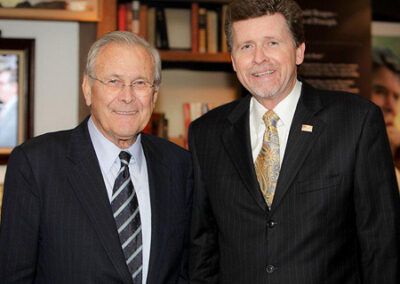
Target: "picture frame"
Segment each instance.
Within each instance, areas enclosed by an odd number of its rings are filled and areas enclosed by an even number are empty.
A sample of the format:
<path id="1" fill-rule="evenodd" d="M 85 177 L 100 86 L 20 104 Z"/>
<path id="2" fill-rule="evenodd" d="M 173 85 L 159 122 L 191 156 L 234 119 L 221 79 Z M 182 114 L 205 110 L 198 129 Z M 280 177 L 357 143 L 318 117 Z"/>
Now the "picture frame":
<path id="1" fill-rule="evenodd" d="M 72 0 L 68 1 L 30 0 L 21 1 L 17 6 L 7 6 L 0 0 L 0 4 L 4 4 L 0 8 L 0 19 L 22 19 L 45 20 L 71 21 L 90 22 L 95 22 L 100 21 L 100 1 L 107 1 L 105 0 Z"/>
<path id="2" fill-rule="evenodd" d="M 34 55 L 35 39 L 0 38 L 0 99 L 1 103 L 0 116 L 0 164 L 6 164 L 9 156 L 14 147 L 20 144 L 33 136 L 33 110 L 34 88 Z"/>
<path id="3" fill-rule="evenodd" d="M 387 48 L 393 52 L 400 59 L 400 22 L 375 21 L 373 21 L 371 27 L 371 41 L 372 47 L 377 46 Z M 400 112 L 395 117 L 394 122 L 395 127 L 400 130 Z M 398 103 L 398 108 L 400 111 L 400 103 Z"/>

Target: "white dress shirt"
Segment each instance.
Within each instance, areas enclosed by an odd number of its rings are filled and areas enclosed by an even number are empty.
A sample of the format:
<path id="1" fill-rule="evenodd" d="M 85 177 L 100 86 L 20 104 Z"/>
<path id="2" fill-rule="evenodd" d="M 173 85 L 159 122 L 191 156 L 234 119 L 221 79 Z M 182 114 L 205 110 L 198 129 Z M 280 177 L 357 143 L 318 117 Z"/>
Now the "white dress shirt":
<path id="1" fill-rule="evenodd" d="M 277 128 L 279 137 L 280 149 L 280 166 L 282 163 L 286 147 L 288 136 L 293 118 L 301 92 L 302 83 L 298 79 L 292 91 L 282 101 L 278 103 L 273 110 L 280 118 L 277 123 Z M 249 119 L 250 127 L 250 136 L 253 159 L 254 163 L 262 147 L 263 140 L 265 129 L 265 124 L 263 120 L 263 116 L 268 110 L 253 97 L 252 96 L 250 103 L 250 115 Z"/>
<path id="2" fill-rule="evenodd" d="M 110 202 L 112 194 L 114 183 L 121 165 L 119 157 L 119 153 L 122 151 L 128 151 L 132 156 L 129 163 L 129 169 L 133 185 L 137 195 L 139 207 L 142 228 L 143 258 L 142 283 L 146 283 L 148 271 L 151 240 L 151 208 L 147 165 L 143 150 L 141 143 L 141 135 L 139 134 L 135 143 L 126 149 L 121 149 L 106 138 L 104 136 L 93 123 L 92 118 L 89 118 L 88 125 L 89 133 L 98 159 Z"/>

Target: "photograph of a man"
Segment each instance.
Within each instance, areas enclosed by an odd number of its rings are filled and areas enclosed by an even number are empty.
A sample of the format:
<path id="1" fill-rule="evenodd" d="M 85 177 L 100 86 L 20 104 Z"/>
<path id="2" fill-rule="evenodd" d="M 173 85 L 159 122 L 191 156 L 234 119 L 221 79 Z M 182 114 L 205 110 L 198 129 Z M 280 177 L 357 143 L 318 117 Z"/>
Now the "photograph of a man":
<path id="1" fill-rule="evenodd" d="M 0 56 L 0 148 L 7 147 L 13 147 L 17 145 L 18 127 L 18 84 L 17 71 L 18 55 L 4 55 Z"/>

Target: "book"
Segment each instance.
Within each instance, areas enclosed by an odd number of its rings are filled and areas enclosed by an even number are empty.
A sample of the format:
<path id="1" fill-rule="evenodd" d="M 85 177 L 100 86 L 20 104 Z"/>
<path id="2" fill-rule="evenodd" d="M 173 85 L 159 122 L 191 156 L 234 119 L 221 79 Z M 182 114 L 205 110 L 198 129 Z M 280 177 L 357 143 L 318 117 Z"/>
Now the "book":
<path id="1" fill-rule="evenodd" d="M 136 34 L 139 35 L 140 31 L 139 12 L 140 8 L 140 1 L 134 0 L 131 4 L 131 11 L 132 15 L 131 22 L 131 31 Z"/>
<path id="2" fill-rule="evenodd" d="M 191 8 L 191 41 L 192 51 L 193 53 L 197 53 L 199 50 L 199 46 L 198 42 L 199 32 L 198 22 L 199 12 L 199 4 L 197 3 L 192 3 Z"/>
<path id="3" fill-rule="evenodd" d="M 132 31 L 133 16 L 132 3 L 125 3 L 126 8 L 124 9 L 126 10 L 125 15 L 125 30 L 128 31 Z"/>
<path id="4" fill-rule="evenodd" d="M 226 13 L 228 6 L 229 5 L 226 4 L 222 5 L 221 14 L 221 32 L 220 30 L 221 36 L 220 35 L 221 41 L 221 51 L 224 52 L 228 52 L 228 47 L 226 42 L 225 25 L 226 17 Z"/>
<path id="5" fill-rule="evenodd" d="M 179 8 L 165 8 L 165 14 L 167 26 L 168 41 L 170 49 L 180 49 L 191 50 L 191 21 L 190 16 L 191 18 L 191 12 L 189 9 Z"/>
<path id="6" fill-rule="evenodd" d="M 118 4 L 118 24 L 117 28 L 122 31 L 126 30 L 126 7 L 125 3 L 122 3 Z"/>
<path id="7" fill-rule="evenodd" d="M 218 15 L 216 11 L 212 10 L 208 10 L 206 11 L 207 23 L 207 52 L 212 53 L 217 53 L 218 51 Z"/>
<path id="8" fill-rule="evenodd" d="M 153 7 L 151 7 L 147 9 L 147 34 L 146 38 L 149 43 L 152 47 L 155 47 L 156 34 L 156 30 L 155 21 L 156 21 L 155 14 L 155 8 Z"/>
<path id="9" fill-rule="evenodd" d="M 167 32 L 166 21 L 164 8 L 158 7 L 156 9 L 156 47 L 160 49 L 169 49 L 168 35 Z"/>
<path id="10" fill-rule="evenodd" d="M 140 5 L 139 12 L 139 36 L 145 39 L 147 38 L 147 9 L 148 11 L 147 5 Z"/>
<path id="11" fill-rule="evenodd" d="M 205 8 L 199 8 L 198 21 L 198 38 L 199 50 L 197 50 L 201 53 L 203 53 L 207 52 L 207 43 L 206 39 L 207 23 L 207 18 L 206 14 L 207 12 Z"/>

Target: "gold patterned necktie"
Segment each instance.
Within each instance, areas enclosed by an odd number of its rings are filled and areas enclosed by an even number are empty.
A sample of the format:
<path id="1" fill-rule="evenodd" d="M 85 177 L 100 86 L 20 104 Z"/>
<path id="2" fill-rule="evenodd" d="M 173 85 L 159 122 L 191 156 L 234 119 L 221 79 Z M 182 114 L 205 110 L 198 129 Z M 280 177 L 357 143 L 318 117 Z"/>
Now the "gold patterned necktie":
<path id="1" fill-rule="evenodd" d="M 274 111 L 270 110 L 264 114 L 263 118 L 266 128 L 264 133 L 263 144 L 261 149 L 255 162 L 255 168 L 257 177 L 260 187 L 261 191 L 268 206 L 270 208 L 273 200 L 276 186 L 278 179 L 280 168 L 280 153 L 279 138 L 277 128 L 277 122 L 279 118 Z"/>

